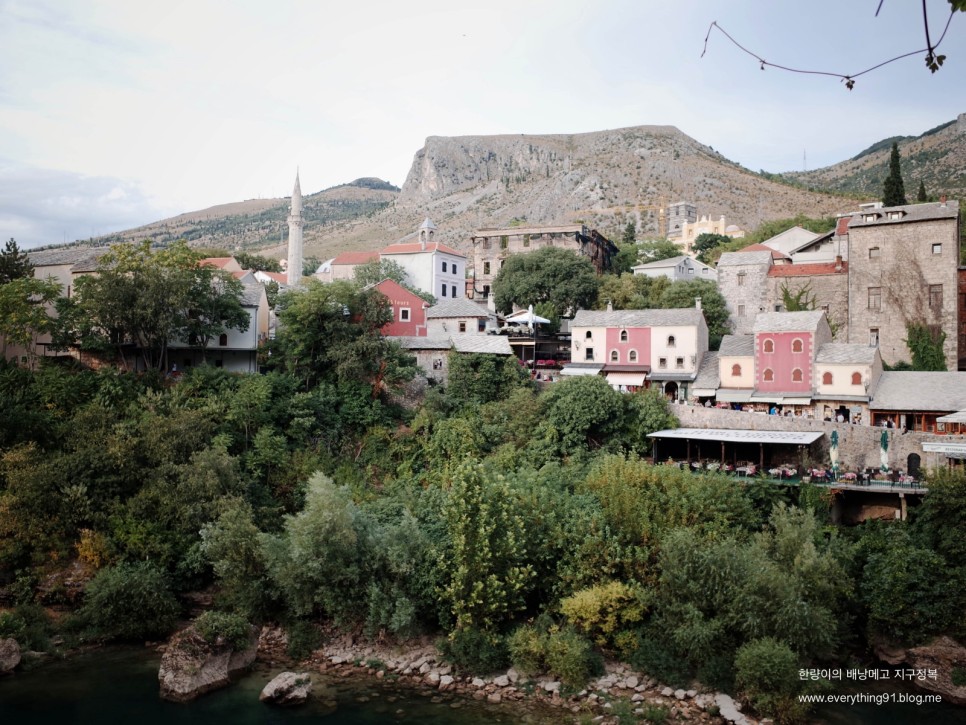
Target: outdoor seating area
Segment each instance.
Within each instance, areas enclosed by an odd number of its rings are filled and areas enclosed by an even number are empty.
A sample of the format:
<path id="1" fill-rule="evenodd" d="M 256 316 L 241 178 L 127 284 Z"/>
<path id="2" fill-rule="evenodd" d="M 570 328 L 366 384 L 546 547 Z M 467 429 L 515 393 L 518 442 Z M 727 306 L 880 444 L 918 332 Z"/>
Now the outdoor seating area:
<path id="1" fill-rule="evenodd" d="M 893 488 L 921 489 L 922 481 L 899 470 L 884 471 L 870 468 L 859 471 L 837 471 L 830 467 L 808 467 L 800 469 L 794 463 L 782 463 L 762 469 L 756 463 L 749 461 L 739 461 L 735 464 L 710 459 L 686 460 L 677 460 L 669 458 L 664 461 L 657 461 L 657 465 L 669 465 L 696 473 L 728 473 L 742 478 L 759 477 L 781 483 L 798 484 L 803 482 L 824 485 L 840 485 L 864 487 L 885 486 Z"/>

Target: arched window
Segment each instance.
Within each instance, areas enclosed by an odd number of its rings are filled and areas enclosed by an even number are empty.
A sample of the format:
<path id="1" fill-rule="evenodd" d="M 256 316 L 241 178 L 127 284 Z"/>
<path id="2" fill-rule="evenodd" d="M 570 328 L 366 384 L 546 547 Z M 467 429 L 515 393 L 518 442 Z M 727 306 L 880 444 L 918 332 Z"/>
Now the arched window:
<path id="1" fill-rule="evenodd" d="M 797 368 L 792 371 L 792 381 L 799 383 L 803 381 L 803 371 Z"/>
<path id="2" fill-rule="evenodd" d="M 587 330 L 585 334 L 585 338 L 588 339 L 592 339 L 592 332 L 589 330 Z"/>
<path id="3" fill-rule="evenodd" d="M 637 351 L 632 349 L 629 353 L 629 362 L 633 363 L 637 362 L 638 358 Z"/>
<path id="4" fill-rule="evenodd" d="M 768 353 L 774 353 L 774 341 L 770 339 L 766 339 L 763 343 L 763 352 Z"/>
<path id="5" fill-rule="evenodd" d="M 831 371 L 823 373 L 822 381 L 823 385 L 831 385 L 833 382 L 833 377 Z"/>
<path id="6" fill-rule="evenodd" d="M 738 364 L 733 364 L 731 374 L 734 377 L 741 377 L 741 366 Z"/>
<path id="7" fill-rule="evenodd" d="M 667 341 L 667 347 L 671 348 L 675 347 L 676 343 L 675 338 L 674 336 L 668 336 Z"/>
<path id="8" fill-rule="evenodd" d="M 803 352 L 803 341 L 797 338 L 792 341 L 792 353 L 799 353 Z"/>
<path id="9" fill-rule="evenodd" d="M 860 372 L 853 372 L 851 378 L 852 385 L 862 385 L 862 376 Z"/>
<path id="10" fill-rule="evenodd" d="M 774 381 L 774 374 L 773 370 L 769 369 L 765 369 L 763 373 L 763 380 L 766 382 L 770 382 Z"/>
<path id="11" fill-rule="evenodd" d="M 613 362 L 618 362 L 619 360 L 619 354 L 617 350 L 612 350 L 610 354 L 610 360 Z"/>
<path id="12" fill-rule="evenodd" d="M 620 342 L 627 342 L 628 340 L 628 334 L 626 330 L 621 330 L 620 333 Z"/>
<path id="13" fill-rule="evenodd" d="M 222 333 L 219 338 L 219 346 L 223 347 L 228 345 L 228 336 L 226 333 Z"/>

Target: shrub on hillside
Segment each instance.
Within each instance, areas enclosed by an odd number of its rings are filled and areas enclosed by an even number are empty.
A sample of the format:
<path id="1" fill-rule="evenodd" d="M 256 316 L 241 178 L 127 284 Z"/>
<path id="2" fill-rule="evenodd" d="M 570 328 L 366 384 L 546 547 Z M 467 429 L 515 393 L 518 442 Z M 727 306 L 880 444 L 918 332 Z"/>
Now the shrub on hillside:
<path id="1" fill-rule="evenodd" d="M 750 641 L 738 649 L 735 659 L 735 680 L 740 692 L 748 699 L 760 714 L 774 718 L 779 723 L 799 722 L 804 718 L 805 709 L 796 696 L 804 689 L 798 673 L 799 664 L 798 657 L 785 643 L 767 637 Z"/>
<path id="2" fill-rule="evenodd" d="M 168 633 L 173 626 L 180 610 L 178 603 L 171 591 L 165 573 L 151 562 L 124 563 L 102 569 L 87 585 L 84 604 L 80 610 L 80 614 L 94 635 L 107 638 L 140 639 L 159 636 Z"/>
<path id="3" fill-rule="evenodd" d="M 473 627 L 454 630 L 448 637 L 440 641 L 438 647 L 445 658 L 460 670 L 482 674 L 499 670 L 505 668 L 509 662 L 509 654 L 505 637 L 495 632 L 487 631 Z"/>
<path id="4" fill-rule="evenodd" d="M 234 650 L 239 651 L 247 649 L 251 641 L 251 627 L 244 617 L 237 614 L 213 611 L 206 611 L 195 620 L 194 625 L 206 642 L 212 645 L 228 645 Z"/>

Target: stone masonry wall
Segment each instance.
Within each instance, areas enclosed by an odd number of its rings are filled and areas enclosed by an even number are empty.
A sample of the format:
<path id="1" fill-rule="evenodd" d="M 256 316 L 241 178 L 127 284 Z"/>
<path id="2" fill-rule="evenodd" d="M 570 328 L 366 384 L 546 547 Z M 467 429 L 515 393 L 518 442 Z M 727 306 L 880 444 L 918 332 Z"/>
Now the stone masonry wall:
<path id="1" fill-rule="evenodd" d="M 792 296 L 808 285 L 810 299 L 814 298 L 814 309 L 822 309 L 827 306 L 828 321 L 835 331 L 835 342 L 846 342 L 848 338 L 848 276 L 844 273 L 836 274 L 821 274 L 784 277 L 768 276 L 767 310 L 772 310 L 783 302 L 782 287 L 786 285 Z"/>
<path id="2" fill-rule="evenodd" d="M 751 334 L 756 316 L 761 311 L 772 311 L 775 307 L 768 307 L 767 295 L 768 285 L 767 273 L 770 263 L 718 266 L 718 287 L 726 302 L 732 326 L 732 334 Z M 740 308 L 743 308 L 743 314 L 739 314 Z"/>
<path id="3" fill-rule="evenodd" d="M 838 431 L 840 464 L 843 469 L 850 470 L 869 467 L 878 468 L 880 464 L 880 440 L 883 428 L 772 415 L 686 405 L 672 405 L 672 411 L 678 418 L 681 427 L 719 429 L 741 429 L 779 431 L 822 431 L 825 435 L 811 447 L 810 455 L 817 465 L 828 461 L 828 450 L 832 430 Z M 903 432 L 898 429 L 888 429 L 889 443 L 888 453 L 890 466 L 906 471 L 909 453 L 917 453 L 921 458 L 921 469 L 928 469 L 946 465 L 946 457 L 941 454 L 922 451 L 923 441 L 966 442 L 966 436 L 940 436 L 919 432 Z"/>

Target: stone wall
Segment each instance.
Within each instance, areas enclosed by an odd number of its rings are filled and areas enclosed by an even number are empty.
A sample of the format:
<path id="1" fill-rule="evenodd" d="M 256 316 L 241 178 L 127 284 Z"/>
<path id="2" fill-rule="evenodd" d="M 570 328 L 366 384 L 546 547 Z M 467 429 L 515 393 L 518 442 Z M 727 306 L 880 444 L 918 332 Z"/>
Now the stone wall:
<path id="1" fill-rule="evenodd" d="M 883 428 L 798 418 L 684 405 L 673 405 L 672 412 L 679 418 L 681 428 L 738 429 L 781 431 L 821 431 L 826 435 L 810 447 L 810 456 L 819 464 L 828 460 L 828 449 L 832 431 L 838 431 L 840 464 L 843 469 L 850 470 L 880 466 L 880 441 Z M 966 442 L 966 436 L 940 436 L 919 432 L 903 432 L 898 429 L 888 429 L 889 443 L 888 454 L 890 466 L 906 471 L 909 454 L 915 453 L 920 456 L 922 470 L 948 465 L 946 457 L 940 453 L 922 451 L 923 441 Z"/>
<path id="2" fill-rule="evenodd" d="M 813 309 L 826 309 L 829 322 L 835 332 L 835 342 L 844 342 L 848 341 L 848 277 L 846 272 L 835 273 L 788 276 L 769 276 L 766 309 L 772 310 L 783 302 L 782 288 L 786 286 L 793 296 L 807 286 L 809 291 L 808 298 L 814 300 Z"/>
<path id="3" fill-rule="evenodd" d="M 720 263 L 717 270 L 719 291 L 725 299 L 732 325 L 732 334 L 751 334 L 756 317 L 760 312 L 773 311 L 774 307 L 767 307 L 768 281 L 767 274 L 771 265 L 770 261 L 758 262 L 754 261 L 761 253 L 734 253 L 748 256 L 749 264 L 737 264 L 733 259 L 727 264 Z"/>

